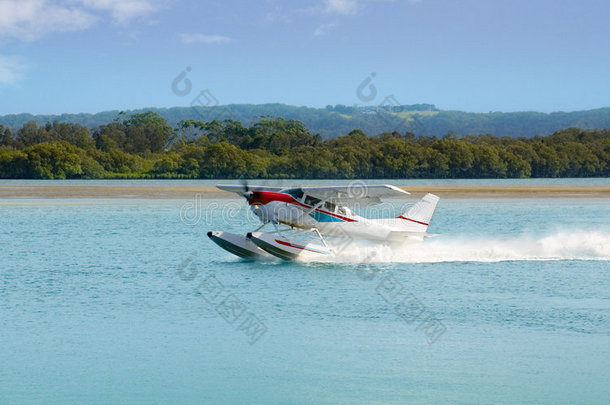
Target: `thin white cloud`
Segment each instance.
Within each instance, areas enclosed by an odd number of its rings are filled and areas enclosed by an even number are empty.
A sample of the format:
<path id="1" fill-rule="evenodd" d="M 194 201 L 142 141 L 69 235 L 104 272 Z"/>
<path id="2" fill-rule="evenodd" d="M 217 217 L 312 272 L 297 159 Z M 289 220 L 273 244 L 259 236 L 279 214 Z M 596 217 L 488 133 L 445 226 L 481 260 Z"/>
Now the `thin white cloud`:
<path id="1" fill-rule="evenodd" d="M 0 85 L 13 85 L 17 83 L 22 77 L 22 73 L 26 66 L 22 63 L 20 58 L 15 56 L 6 56 L 0 55 Z"/>
<path id="2" fill-rule="evenodd" d="M 330 30 L 334 29 L 337 25 L 336 23 L 329 23 L 327 24 L 323 24 L 317 27 L 315 30 L 313 35 L 317 37 L 318 36 L 323 36 L 327 34 Z"/>
<path id="3" fill-rule="evenodd" d="M 66 32 L 83 30 L 93 25 L 97 18 L 90 13 L 80 8 L 67 6 L 60 4 L 54 4 L 45 0 L 0 0 L 0 39 L 17 39 L 27 41 L 31 41 L 52 32 Z"/>
<path id="4" fill-rule="evenodd" d="M 277 23 L 275 22 L 284 23 L 291 23 L 292 21 L 292 16 L 288 13 L 284 13 L 273 11 L 275 12 L 269 12 L 264 15 L 262 19 L 263 24 L 264 23 Z"/>
<path id="5" fill-rule="evenodd" d="M 423 0 L 324 0 L 324 6 L 323 11 L 328 14 L 353 15 L 357 14 L 363 10 L 370 7 L 374 7 L 376 3 L 395 3 L 401 1 L 405 1 L 408 3 L 413 5 L 421 2 Z"/>
<path id="6" fill-rule="evenodd" d="M 132 19 L 150 14 L 158 10 L 159 8 L 157 4 L 150 0 L 80 0 L 84 6 L 97 10 L 106 11 L 110 13 L 115 21 L 119 23 L 125 23 Z"/>
<path id="7" fill-rule="evenodd" d="M 147 15 L 158 10 L 158 0 L 0 0 L 0 40 L 7 39 L 15 39 L 25 41 L 32 41 L 53 33 L 80 31 L 88 29 L 101 20 L 111 18 L 113 22 L 123 24 L 133 19 Z"/>
<path id="8" fill-rule="evenodd" d="M 232 39 L 226 36 L 220 35 L 193 34 L 185 33 L 180 33 L 179 36 L 182 42 L 186 44 L 198 43 L 211 44 L 218 44 L 227 43 L 232 41 Z"/>
<path id="9" fill-rule="evenodd" d="M 371 3 L 395 3 L 403 0 L 367 0 Z M 410 4 L 414 4 L 422 2 L 422 0 L 404 0 L 405 1 Z"/>
<path id="10" fill-rule="evenodd" d="M 365 10 L 380 3 L 392 3 L 400 1 L 406 1 L 413 4 L 423 0 L 318 0 L 312 5 L 304 7 L 292 7 L 274 2 L 273 10 L 266 12 L 261 20 L 264 23 L 290 23 L 297 19 L 316 17 L 327 17 L 328 15 L 343 16 L 353 16 L 361 13 Z M 318 35 L 323 35 L 320 30 Z M 318 28 L 323 29 L 322 24 Z"/>
<path id="11" fill-rule="evenodd" d="M 357 0 L 325 0 L 325 11 L 328 13 L 332 13 L 344 15 L 348 15 L 355 14 L 359 7 Z"/>

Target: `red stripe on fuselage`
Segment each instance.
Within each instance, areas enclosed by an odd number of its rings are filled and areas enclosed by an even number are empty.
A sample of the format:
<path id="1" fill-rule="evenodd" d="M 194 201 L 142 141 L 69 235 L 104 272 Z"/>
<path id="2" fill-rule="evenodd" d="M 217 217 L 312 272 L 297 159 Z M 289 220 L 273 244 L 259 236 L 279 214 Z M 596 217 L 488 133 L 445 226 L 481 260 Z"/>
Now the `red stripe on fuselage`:
<path id="1" fill-rule="evenodd" d="M 403 216 L 400 216 L 396 218 L 398 218 L 406 220 L 419 224 L 426 226 L 429 226 L 429 224 L 422 222 L 411 219 Z"/>
<path id="2" fill-rule="evenodd" d="M 347 222 L 358 222 L 354 219 L 346 217 L 336 214 L 325 211 L 324 210 L 316 209 L 316 212 L 318 212 L 335 217 L 343 220 Z"/>

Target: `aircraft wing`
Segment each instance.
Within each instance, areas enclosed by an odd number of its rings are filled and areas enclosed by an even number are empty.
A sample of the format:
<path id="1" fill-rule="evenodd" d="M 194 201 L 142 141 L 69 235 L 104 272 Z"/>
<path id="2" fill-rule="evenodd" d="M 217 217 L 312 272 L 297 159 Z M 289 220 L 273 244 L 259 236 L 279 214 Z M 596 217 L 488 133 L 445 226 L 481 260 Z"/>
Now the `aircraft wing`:
<path id="1" fill-rule="evenodd" d="M 381 203 L 381 198 L 386 197 L 397 197 L 411 194 L 399 188 L 391 185 L 377 185 L 353 184 L 352 185 L 330 186 L 309 186 L 293 188 L 268 186 L 248 185 L 248 189 L 254 191 L 291 192 L 301 191 L 308 195 L 322 200 L 331 202 L 335 204 L 348 206 L 356 204 L 363 206 L 372 205 Z M 240 195 L 244 194 L 244 185 L 236 184 L 219 184 L 216 187 L 222 190 L 236 193 Z"/>
<path id="2" fill-rule="evenodd" d="M 327 200 L 336 204 L 343 205 L 351 205 L 355 204 L 364 205 L 371 205 L 381 203 L 381 198 L 388 197 L 398 197 L 408 195 L 409 193 L 397 187 L 390 185 L 377 185 L 351 184 L 353 185 L 332 186 L 312 187 L 306 186 L 301 188 L 305 194 L 323 200 Z"/>
<path id="3" fill-rule="evenodd" d="M 238 194 L 243 195 L 245 191 L 245 185 L 238 185 L 234 184 L 230 185 L 224 184 L 218 184 L 216 187 L 224 191 L 233 192 Z M 278 192 L 286 188 L 284 187 L 260 186 L 257 185 L 248 185 L 249 190 Z"/>

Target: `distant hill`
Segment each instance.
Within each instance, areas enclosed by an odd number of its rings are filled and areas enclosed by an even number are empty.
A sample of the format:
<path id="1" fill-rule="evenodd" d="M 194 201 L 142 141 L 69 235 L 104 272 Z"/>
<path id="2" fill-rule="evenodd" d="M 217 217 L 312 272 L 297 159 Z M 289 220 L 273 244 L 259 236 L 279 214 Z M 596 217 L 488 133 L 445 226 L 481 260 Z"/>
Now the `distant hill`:
<path id="1" fill-rule="evenodd" d="M 320 108 L 300 107 L 282 104 L 233 104 L 224 106 L 208 107 L 192 107 L 150 108 L 126 111 L 127 115 L 150 110 L 157 112 L 167 120 L 170 125 L 175 126 L 182 120 L 196 119 L 206 121 L 231 119 L 241 121 L 244 125 L 248 125 L 262 116 L 271 116 L 302 121 L 310 131 L 327 139 L 346 134 L 355 129 L 360 129 L 368 135 L 376 135 L 385 132 L 412 132 L 418 136 L 442 136 L 452 131 L 457 135 L 480 134 L 493 134 L 497 136 L 530 137 L 537 135 L 547 135 L 564 128 L 575 127 L 586 129 L 597 129 L 610 128 L 610 107 L 584 111 L 547 113 L 533 112 L 522 112 L 504 113 L 500 112 L 480 113 L 471 113 L 459 111 L 441 110 L 430 104 L 423 104 L 379 107 L 369 106 L 364 107 L 339 105 Z M 19 128 L 29 120 L 34 120 L 40 125 L 53 121 L 68 122 L 94 127 L 111 122 L 118 116 L 119 110 L 90 113 L 51 115 L 14 114 L 0 116 L 0 124 L 12 128 Z"/>

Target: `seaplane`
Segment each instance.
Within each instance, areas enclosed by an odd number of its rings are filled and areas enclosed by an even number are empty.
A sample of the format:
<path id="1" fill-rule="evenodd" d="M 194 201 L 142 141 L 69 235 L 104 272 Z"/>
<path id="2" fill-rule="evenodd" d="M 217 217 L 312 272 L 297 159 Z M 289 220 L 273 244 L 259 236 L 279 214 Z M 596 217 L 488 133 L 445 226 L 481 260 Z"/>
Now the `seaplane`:
<path id="1" fill-rule="evenodd" d="M 261 223 L 259 227 L 244 235 L 223 231 L 209 231 L 207 236 L 220 247 L 243 259 L 264 260 L 279 258 L 285 260 L 302 260 L 309 261 L 337 256 L 345 252 L 354 241 L 361 240 L 388 245 L 401 245 L 420 241 L 436 235 L 426 233 L 439 200 L 438 196 L 428 193 L 399 216 L 384 218 L 368 218 L 357 215 L 354 210 L 380 204 L 383 198 L 403 197 L 411 193 L 391 185 L 363 185 L 283 187 L 218 184 L 217 188 L 243 196 L 254 214 Z"/>

